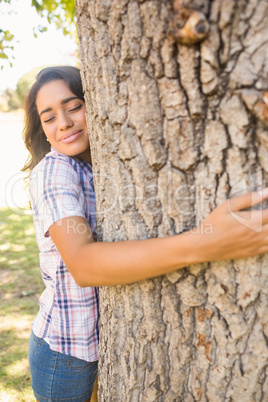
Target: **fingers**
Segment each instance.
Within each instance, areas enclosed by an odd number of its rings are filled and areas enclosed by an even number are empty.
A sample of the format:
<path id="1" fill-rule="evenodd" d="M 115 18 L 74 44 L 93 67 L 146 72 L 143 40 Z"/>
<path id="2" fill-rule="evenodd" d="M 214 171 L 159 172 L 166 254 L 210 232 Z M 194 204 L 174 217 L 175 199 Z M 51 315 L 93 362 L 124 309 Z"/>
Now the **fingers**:
<path id="1" fill-rule="evenodd" d="M 268 210 L 266 209 L 259 212 L 263 213 L 262 214 L 262 220 L 264 224 L 267 224 L 268 222 Z"/>
<path id="2" fill-rule="evenodd" d="M 231 212 L 240 211 L 247 208 L 251 207 L 259 203 L 268 198 L 268 188 L 263 188 L 265 189 L 253 192 L 250 192 L 240 196 L 230 199 L 227 200 L 226 205 L 228 211 Z"/>
<path id="3" fill-rule="evenodd" d="M 254 231 L 255 232 L 262 232 L 265 228 L 267 231 L 268 217 L 268 209 L 264 209 L 266 210 L 250 211 L 232 211 L 230 212 L 230 216 L 237 222 L 242 225 L 246 228 Z"/>

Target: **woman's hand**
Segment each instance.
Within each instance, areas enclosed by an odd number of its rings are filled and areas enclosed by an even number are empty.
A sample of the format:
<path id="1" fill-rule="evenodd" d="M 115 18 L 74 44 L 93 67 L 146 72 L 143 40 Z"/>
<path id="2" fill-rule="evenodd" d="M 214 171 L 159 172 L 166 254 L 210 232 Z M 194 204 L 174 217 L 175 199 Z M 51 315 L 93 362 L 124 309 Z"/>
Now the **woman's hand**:
<path id="1" fill-rule="evenodd" d="M 268 209 L 251 211 L 245 210 L 259 203 L 268 198 L 268 188 L 261 191 L 251 192 L 235 198 L 227 200 L 213 211 L 204 221 L 200 227 L 196 229 L 196 234 L 198 239 L 196 244 L 199 250 L 197 253 L 197 259 L 204 261 L 243 258 L 268 252 Z M 211 230 L 204 230 L 207 226 Z"/>

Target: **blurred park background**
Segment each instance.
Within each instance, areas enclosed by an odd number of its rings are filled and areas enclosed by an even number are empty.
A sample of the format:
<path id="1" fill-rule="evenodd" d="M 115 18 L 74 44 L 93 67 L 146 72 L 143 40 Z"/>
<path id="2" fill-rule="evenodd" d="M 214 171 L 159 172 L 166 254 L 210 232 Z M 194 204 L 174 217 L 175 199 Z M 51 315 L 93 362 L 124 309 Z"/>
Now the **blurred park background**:
<path id="1" fill-rule="evenodd" d="M 28 155 L 22 140 L 23 120 L 23 103 L 28 90 L 34 80 L 36 74 L 43 66 L 60 64 L 78 65 L 77 37 L 64 34 L 64 30 L 58 29 L 55 24 L 49 24 L 47 19 L 37 14 L 31 0 L 0 0 L 0 18 L 1 22 L 0 37 L 0 44 L 5 36 L 8 40 L 3 53 L 0 45 L 0 133 L 1 137 L 0 159 L 0 305 L 0 402 L 30 402 L 35 401 L 32 394 L 27 356 L 27 350 L 32 321 L 38 310 L 38 298 L 44 287 L 40 276 L 38 255 L 27 190 L 24 179 L 26 175 L 20 171 L 24 164 Z M 38 3 L 45 5 L 53 2 L 44 1 Z M 68 2 L 73 8 L 74 0 Z"/>

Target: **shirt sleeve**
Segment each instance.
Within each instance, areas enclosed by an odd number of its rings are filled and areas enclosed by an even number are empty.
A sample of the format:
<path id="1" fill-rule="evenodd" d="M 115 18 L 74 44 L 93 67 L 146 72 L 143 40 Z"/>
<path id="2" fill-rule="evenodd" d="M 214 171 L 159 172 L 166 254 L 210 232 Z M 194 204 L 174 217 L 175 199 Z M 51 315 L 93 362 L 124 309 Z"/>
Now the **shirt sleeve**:
<path id="1" fill-rule="evenodd" d="M 50 156 L 47 156 L 33 171 L 30 178 L 30 192 L 33 215 L 33 219 L 38 221 L 38 225 L 41 232 L 45 236 L 49 236 L 49 227 L 56 222 L 64 218 L 74 216 L 80 216 L 86 219 L 85 212 L 85 199 L 82 187 L 79 181 L 79 177 L 77 173 L 67 160 Z"/>

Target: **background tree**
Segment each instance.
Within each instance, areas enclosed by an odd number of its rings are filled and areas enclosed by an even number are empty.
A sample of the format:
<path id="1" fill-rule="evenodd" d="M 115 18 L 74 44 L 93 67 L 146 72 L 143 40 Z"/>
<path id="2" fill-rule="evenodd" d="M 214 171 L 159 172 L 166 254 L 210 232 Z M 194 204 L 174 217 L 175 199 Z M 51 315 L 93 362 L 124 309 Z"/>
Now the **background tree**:
<path id="1" fill-rule="evenodd" d="M 41 66 L 31 70 L 27 73 L 22 75 L 22 76 L 18 81 L 15 90 L 8 88 L 4 91 L 0 97 L 0 110 L 6 112 L 19 109 L 23 109 L 25 99 L 31 87 L 36 80 L 36 76 L 42 68 L 47 66 Z"/>
<path id="2" fill-rule="evenodd" d="M 36 68 L 35 68 L 30 71 L 22 76 L 18 81 L 16 88 L 16 95 L 18 103 L 18 107 L 23 107 L 25 99 L 31 87 L 35 81 L 36 80 L 36 76 L 39 72 L 44 66 Z"/>
<path id="3" fill-rule="evenodd" d="M 267 103 L 268 53 L 267 48 L 268 26 L 268 4 L 266 0 L 143 0 L 76 0 L 83 82 L 85 91 L 96 187 L 99 240 L 111 241 L 173 235 L 197 225 L 222 201 L 236 193 L 262 187 L 267 183 L 268 117 Z M 192 266 L 165 276 L 133 285 L 102 288 L 100 305 L 101 321 L 99 397 L 101 401 L 252 401 L 268 400 L 268 349 L 268 282 L 267 255 L 245 260 L 218 262 Z"/>

